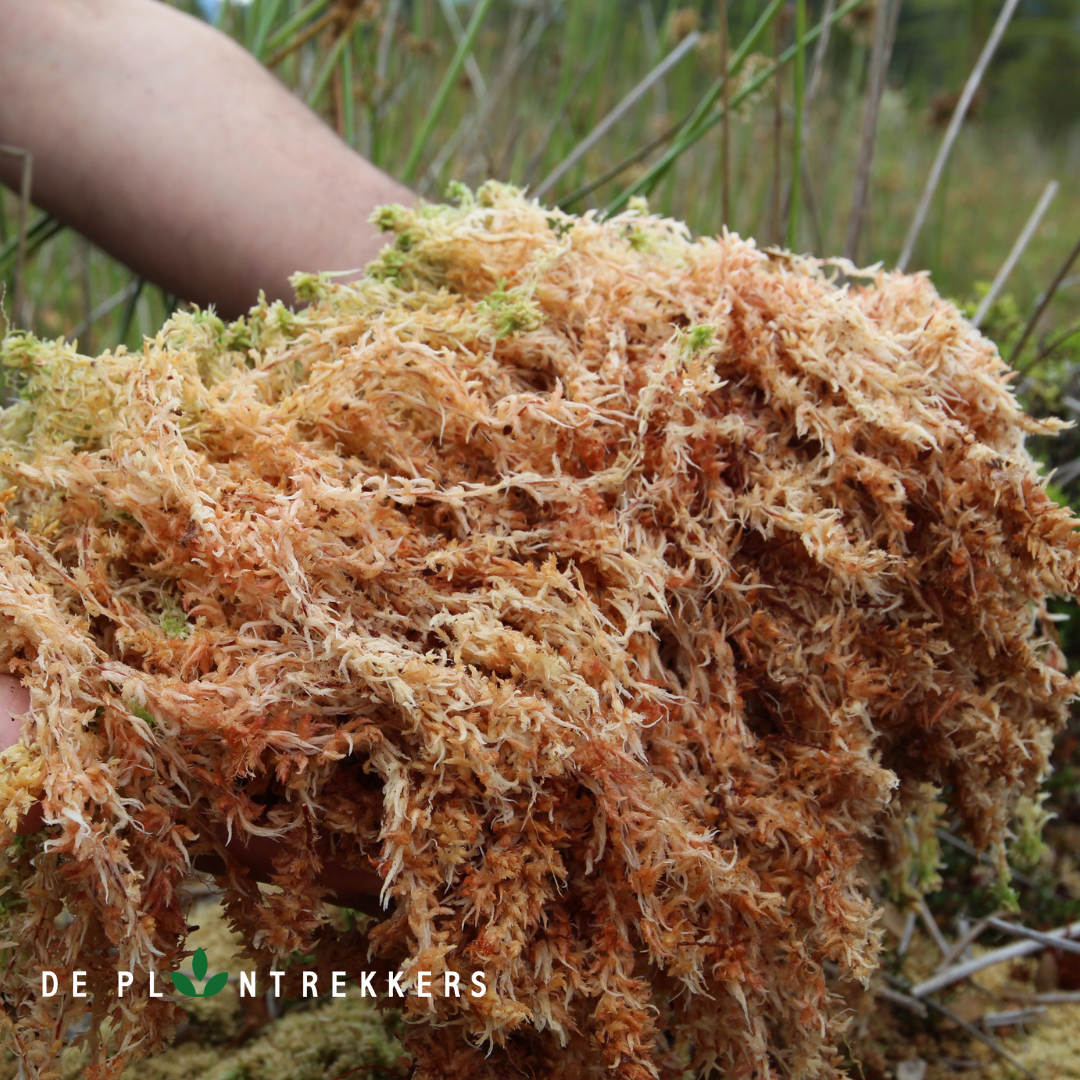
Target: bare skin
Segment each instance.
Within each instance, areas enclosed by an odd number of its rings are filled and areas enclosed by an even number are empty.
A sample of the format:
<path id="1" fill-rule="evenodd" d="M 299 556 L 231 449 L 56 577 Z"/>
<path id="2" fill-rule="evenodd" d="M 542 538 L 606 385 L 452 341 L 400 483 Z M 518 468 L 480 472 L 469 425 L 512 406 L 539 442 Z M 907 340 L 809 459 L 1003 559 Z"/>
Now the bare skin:
<path id="1" fill-rule="evenodd" d="M 358 270 L 376 254 L 383 242 L 367 218 L 378 204 L 413 201 L 414 195 L 354 152 L 243 49 L 208 25 L 155 0 L 0 0 L 0 143 L 31 150 L 33 157 L 32 201 L 165 290 L 231 317 L 246 311 L 263 288 L 270 299 L 293 300 L 287 277 L 296 270 Z M 18 191 L 21 162 L 0 155 L 0 181 Z"/>
<path id="2" fill-rule="evenodd" d="M 383 881 L 373 872 L 357 871 L 327 859 L 318 878 L 318 883 L 330 890 L 338 903 L 371 911 L 371 898 L 378 896 Z M 21 716 L 30 709 L 30 694 L 14 676 L 0 673 L 0 754 L 21 738 L 22 726 Z M 273 870 L 273 860 L 279 848 L 274 840 L 263 837 L 251 837 L 245 841 L 235 835 L 225 845 L 231 856 L 249 868 L 256 880 L 268 881 Z M 37 831 L 45 822 L 40 801 L 20 821 L 17 833 L 22 836 Z"/>

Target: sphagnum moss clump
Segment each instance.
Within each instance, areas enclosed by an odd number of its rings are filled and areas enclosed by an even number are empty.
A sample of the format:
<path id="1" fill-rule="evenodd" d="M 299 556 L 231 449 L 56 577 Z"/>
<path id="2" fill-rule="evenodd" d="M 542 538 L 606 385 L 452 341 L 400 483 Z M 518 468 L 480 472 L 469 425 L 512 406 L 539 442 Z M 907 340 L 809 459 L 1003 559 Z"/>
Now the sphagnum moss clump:
<path id="1" fill-rule="evenodd" d="M 395 241 L 356 285 L 313 274 L 296 279 L 307 310 L 264 304 L 230 327 L 206 313 L 179 314 L 140 352 L 84 357 L 67 346 L 11 337 L 4 355 L 25 380 L 24 401 L 3 413 L 0 657 L 33 692 L 24 744 L 11 751 L 0 807 L 6 828 L 40 795 L 46 827 L 6 848 L 5 958 L 1 986 L 9 1029 L 32 1071 L 44 1075 L 86 999 L 37 999 L 39 969 L 84 969 L 115 1034 L 92 1076 L 107 1077 L 169 1036 L 179 1006 L 138 994 L 115 1000 L 116 969 L 178 969 L 187 935 L 178 888 L 199 855 L 224 858 L 227 910 L 263 969 L 298 951 L 323 966 L 389 964 L 415 971 L 486 971 L 487 996 L 408 998 L 406 1042 L 420 1078 L 587 1077 L 836 1076 L 844 1012 L 825 981 L 826 961 L 856 980 L 874 970 L 879 940 L 866 881 L 884 824 L 944 797 L 979 847 L 1002 844 L 1015 798 L 1033 791 L 1075 686 L 1046 624 L 1045 597 L 1079 591 L 1077 520 L 1047 497 L 1023 438 L 1057 428 L 1020 412 L 998 352 L 921 275 L 858 276 L 852 267 L 764 251 L 735 236 L 700 240 L 639 208 L 606 222 L 548 211 L 507 188 L 489 184 L 457 205 L 384 211 Z M 339 862 L 381 872 L 386 913 L 363 938 L 335 933 L 314 875 L 330 850 Z M 274 891 L 262 891 L 221 845 L 227 831 L 280 835 Z"/>

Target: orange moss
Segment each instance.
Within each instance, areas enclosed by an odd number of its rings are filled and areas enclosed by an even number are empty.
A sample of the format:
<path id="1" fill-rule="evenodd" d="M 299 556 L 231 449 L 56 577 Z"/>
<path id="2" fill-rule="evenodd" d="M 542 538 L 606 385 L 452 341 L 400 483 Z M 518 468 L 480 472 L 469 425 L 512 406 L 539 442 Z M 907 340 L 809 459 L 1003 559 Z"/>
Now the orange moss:
<path id="1" fill-rule="evenodd" d="M 116 967 L 177 967 L 187 936 L 177 892 L 196 855 L 223 852 L 220 828 L 281 836 L 275 893 L 261 893 L 235 863 L 222 878 L 231 917 L 262 966 L 300 949 L 324 961 L 342 954 L 314 876 L 323 857 L 381 870 L 386 913 L 366 937 L 375 955 L 408 971 L 487 970 L 485 999 L 408 999 L 406 1041 L 421 1077 L 675 1077 L 716 1068 L 731 1076 L 833 1077 L 844 1009 L 825 986 L 824 962 L 863 979 L 875 966 L 879 932 L 857 867 L 890 806 L 926 804 L 943 785 L 977 845 L 1001 842 L 1012 802 L 1043 775 L 1048 741 L 1074 692 L 1044 618 L 1045 596 L 1078 591 L 1077 521 L 1047 497 L 1023 444 L 1025 433 L 1055 429 L 1019 412 L 997 353 L 922 276 L 859 277 L 853 267 L 763 252 L 736 236 L 690 241 L 681 226 L 634 211 L 606 223 L 547 210 L 493 184 L 455 207 L 389 208 L 380 220 L 397 238 L 359 285 L 298 277 L 306 312 L 262 304 L 229 328 L 207 314 L 179 315 L 141 353 L 85 358 L 62 346 L 9 338 L 4 353 L 27 376 L 26 402 L 3 415 L 5 481 L 15 488 L 0 530 L 0 654 L 32 690 L 26 744 L 42 761 L 46 829 L 7 854 L 7 874 L 28 899 L 4 917 L 15 956 L 0 980 L 15 1038 L 31 1068 L 49 1071 L 61 1029 L 86 1003 L 34 997 L 39 968 L 87 967 L 91 987 L 112 986 Z M 118 1052 L 93 1075 L 107 1077 L 169 1033 L 172 1004 L 111 1005 Z M 76 920 L 64 933 L 51 921 L 63 903 Z M 10 781 L 0 811 L 26 788 Z"/>

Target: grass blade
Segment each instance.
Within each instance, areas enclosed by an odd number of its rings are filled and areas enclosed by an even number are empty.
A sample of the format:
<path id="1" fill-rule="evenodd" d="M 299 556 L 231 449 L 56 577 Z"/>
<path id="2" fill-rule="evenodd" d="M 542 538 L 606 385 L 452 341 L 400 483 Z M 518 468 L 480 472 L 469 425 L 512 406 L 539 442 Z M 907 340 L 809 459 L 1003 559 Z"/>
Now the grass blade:
<path id="1" fill-rule="evenodd" d="M 465 56 L 465 69 L 477 98 L 483 98 L 487 92 L 487 86 L 476 60 L 470 50 Z M 465 32 L 454 4 L 451 0 L 440 0 L 440 6 L 457 44 L 461 43 L 464 38 Z"/>
<path id="2" fill-rule="evenodd" d="M 551 18 L 551 11 L 543 11 L 536 15 L 526 37 L 507 53 L 502 67 L 492 86 L 473 112 L 464 117 L 452 135 L 445 142 L 427 170 L 418 190 L 422 194 L 429 190 L 451 157 L 462 147 L 467 154 L 480 131 L 484 130 L 493 109 L 508 89 L 519 68 L 538 43 Z"/>
<path id="3" fill-rule="evenodd" d="M 302 9 L 286 22 L 265 41 L 264 52 L 271 53 L 279 49 L 310 19 L 320 14 L 330 0 L 312 0 L 312 2 Z M 268 66 L 273 66 L 273 62 L 268 62 Z"/>
<path id="4" fill-rule="evenodd" d="M 16 232 L 16 255 L 14 277 L 12 311 L 12 321 L 15 327 L 25 327 L 24 294 L 26 260 L 28 256 L 29 211 L 32 187 L 33 154 L 26 148 L 0 145 L 0 154 L 21 159 L 20 196 Z"/>
<path id="5" fill-rule="evenodd" d="M 133 287 L 127 297 L 121 320 L 118 344 L 122 344 L 126 342 L 136 311 L 137 305 L 146 284 L 146 279 L 140 275 L 133 283 Z"/>
<path id="6" fill-rule="evenodd" d="M 1047 185 L 1041 197 L 993 281 L 989 290 L 976 311 L 971 324 L 978 329 L 1038 227 L 1048 207 L 1058 191 L 1059 186 L 1057 180 L 1051 180 Z"/>
<path id="7" fill-rule="evenodd" d="M 560 125 L 564 120 L 577 94 L 581 90 L 593 68 L 600 58 L 602 50 L 598 43 L 593 49 L 585 63 L 581 67 L 572 83 L 568 83 L 563 97 L 556 109 L 551 122 L 545 131 L 526 170 L 523 183 L 528 187 L 543 161 L 544 156 Z"/>
<path id="8" fill-rule="evenodd" d="M 806 125 L 808 125 L 810 112 L 820 87 L 824 69 L 824 62 L 831 36 L 832 21 L 836 0 L 825 0 L 822 16 L 822 32 L 819 38 L 815 52 L 811 77 L 807 91 L 804 106 L 804 124 L 803 141 L 806 142 Z"/>
<path id="9" fill-rule="evenodd" d="M 266 0 L 261 10 L 256 32 L 251 45 L 251 52 L 260 62 L 263 58 L 266 44 L 270 29 L 281 5 L 282 0 Z"/>
<path id="10" fill-rule="evenodd" d="M 25 257 L 27 258 L 45 243 L 63 230 L 64 226 L 62 222 L 48 214 L 42 214 L 27 228 L 25 243 Z M 18 252 L 22 234 L 17 233 L 0 247 L 0 271 Z"/>
<path id="11" fill-rule="evenodd" d="M 401 176 L 402 181 L 407 184 L 413 180 L 416 169 L 448 100 L 451 91 L 463 67 L 466 56 L 470 53 L 480 29 L 494 0 L 479 0 L 464 36 L 461 41 L 439 87 L 432 105 L 415 139 Z"/>
<path id="12" fill-rule="evenodd" d="M 966 83 L 934 162 L 919 204 L 905 241 L 897 266 L 902 273 L 910 260 L 953 146 L 981 80 L 1018 5 L 1019 0 L 1006 0 L 980 56 Z"/>
<path id="13" fill-rule="evenodd" d="M 623 208 L 631 197 L 643 191 L 649 192 L 680 156 L 708 132 L 714 125 L 722 120 L 725 111 L 722 107 L 711 112 L 699 106 L 694 115 L 686 124 L 678 141 L 632 185 L 617 196 L 604 211 L 609 216 Z M 733 109 L 749 97 L 794 56 L 795 47 L 791 46 L 776 60 L 746 82 L 730 100 L 728 108 Z M 735 75 L 749 51 L 754 47 L 782 5 L 782 1 L 770 4 L 733 57 L 730 74 Z M 848 0 L 833 13 L 829 21 L 833 24 L 864 1 Z M 818 40 L 823 28 L 820 22 L 805 37 L 805 44 Z M 709 106 L 719 94 L 722 87 L 719 79 Z"/>
<path id="14" fill-rule="evenodd" d="M 383 144 L 381 120 L 392 105 L 394 94 L 404 94 L 408 84 L 416 75 L 417 70 L 415 66 L 401 78 L 392 92 L 388 84 L 388 75 L 392 48 L 396 29 L 401 16 L 402 0 L 390 0 L 380 32 L 376 58 L 374 91 L 369 100 L 361 145 L 365 153 L 375 165 L 382 165 Z"/>
<path id="15" fill-rule="evenodd" d="M 803 165 L 802 151 L 805 83 L 806 0 L 796 0 L 796 48 L 794 78 L 794 114 L 791 194 L 788 212 L 786 245 L 789 250 L 795 248 L 801 192 L 800 188 Z"/>
<path id="16" fill-rule="evenodd" d="M 672 147 L 629 188 L 622 192 L 604 212 L 609 215 L 622 208 L 632 196 L 644 190 L 650 191 L 685 149 L 703 133 L 712 106 L 723 91 L 724 84 L 738 73 L 746 58 L 757 45 L 783 6 L 784 0 L 772 0 L 751 29 L 732 58 L 729 67 L 714 83 L 686 122 L 683 138 Z"/>
<path id="17" fill-rule="evenodd" d="M 538 186 L 533 194 L 540 199 L 590 150 L 596 145 L 625 114 L 695 46 L 700 39 L 700 33 L 695 31 L 686 36 L 671 52 L 631 89 L 549 174 Z"/>
<path id="18" fill-rule="evenodd" d="M 688 117 L 684 117 L 648 142 L 592 180 L 584 184 L 561 199 L 558 205 L 564 209 L 603 185 L 669 141 L 683 129 Z"/>
<path id="19" fill-rule="evenodd" d="M 93 285 L 91 277 L 91 245 L 83 236 L 77 235 L 72 246 L 74 258 L 80 290 L 84 319 L 87 323 L 85 350 L 88 354 L 93 355 L 93 333 L 90 317 L 94 309 L 93 300 Z"/>
<path id="20" fill-rule="evenodd" d="M 268 68 L 274 68 L 318 35 L 325 28 L 334 24 L 339 19 L 339 13 L 335 8 L 327 12 L 310 24 L 288 43 L 272 55 L 265 63 Z"/>
<path id="21" fill-rule="evenodd" d="M 730 222 L 730 182 L 731 178 L 730 157 L 730 81 L 725 77 L 723 84 L 721 102 L 724 113 L 721 137 L 721 225 L 726 228 Z M 718 0 L 718 15 L 720 39 L 720 71 L 726 74 L 729 64 L 729 30 L 727 0 Z"/>
<path id="22" fill-rule="evenodd" d="M 653 8 L 652 0 L 637 0 L 644 38 L 644 42 L 649 64 L 655 66 L 662 58 L 662 46 Z M 654 114 L 660 116 L 666 116 L 668 112 L 667 90 L 665 84 L 661 82 L 654 89 Z"/>
<path id="23" fill-rule="evenodd" d="M 820 88 L 828 46 L 831 37 L 832 21 L 836 0 L 825 0 L 821 22 L 822 30 L 815 49 L 812 71 L 802 105 L 802 118 L 800 128 L 800 150 L 801 164 L 799 176 L 814 239 L 814 250 L 821 251 L 824 245 L 819 212 L 817 207 L 804 148 L 808 144 L 810 116 L 814 101 Z M 791 205 L 795 185 L 794 175 L 789 189 L 787 206 Z M 728 118 L 725 114 L 722 124 L 725 132 L 728 126 Z"/>
<path id="24" fill-rule="evenodd" d="M 887 0 L 877 5 L 874 23 L 874 39 L 866 103 L 850 213 L 844 247 L 844 256 L 856 262 L 860 238 L 868 211 L 870 182 L 880 111 L 880 105 L 885 86 L 899 14 L 901 0 Z"/>
<path id="25" fill-rule="evenodd" d="M 309 107 L 313 107 L 321 96 L 329 81 L 346 48 L 352 40 L 353 23 L 351 19 L 341 30 L 337 38 L 325 57 L 306 100 Z"/>
<path id="26" fill-rule="evenodd" d="M 351 28 L 348 37 L 348 43 L 343 53 L 341 61 L 341 121 L 345 140 L 351 147 L 355 147 L 356 141 L 356 132 L 354 70 L 354 50 L 352 46 L 355 31 Z"/>
<path id="27" fill-rule="evenodd" d="M 782 241 L 781 208 L 783 108 L 782 94 L 783 82 L 779 74 L 779 58 L 782 51 L 782 20 L 778 20 L 774 26 L 774 67 L 778 73 L 774 81 L 773 146 L 773 173 L 771 193 L 770 239 L 773 244 L 780 245 Z"/>
<path id="28" fill-rule="evenodd" d="M 403 0 L 390 0 L 384 19 L 378 47 L 376 67 L 376 90 L 380 103 L 384 98 L 391 48 Z"/>

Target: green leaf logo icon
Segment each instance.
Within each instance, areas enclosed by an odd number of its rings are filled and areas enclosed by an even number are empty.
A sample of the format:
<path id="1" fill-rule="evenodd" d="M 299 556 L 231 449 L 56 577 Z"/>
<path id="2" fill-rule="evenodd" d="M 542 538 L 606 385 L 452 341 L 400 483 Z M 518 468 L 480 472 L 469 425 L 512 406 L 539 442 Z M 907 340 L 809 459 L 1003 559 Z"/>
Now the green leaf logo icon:
<path id="1" fill-rule="evenodd" d="M 190 978 L 182 973 L 175 972 L 170 974 L 174 988 L 182 994 L 189 997 L 211 997 L 221 992 L 227 984 L 229 976 L 227 972 L 216 973 L 206 983 L 202 991 L 198 991 Z M 192 971 L 197 981 L 203 981 L 207 973 L 208 963 L 204 948 L 199 948 L 192 957 Z"/>
<path id="2" fill-rule="evenodd" d="M 174 986 L 178 991 L 186 996 L 191 997 L 200 996 L 190 979 L 185 975 L 179 972 L 175 972 L 169 975 Z"/>

